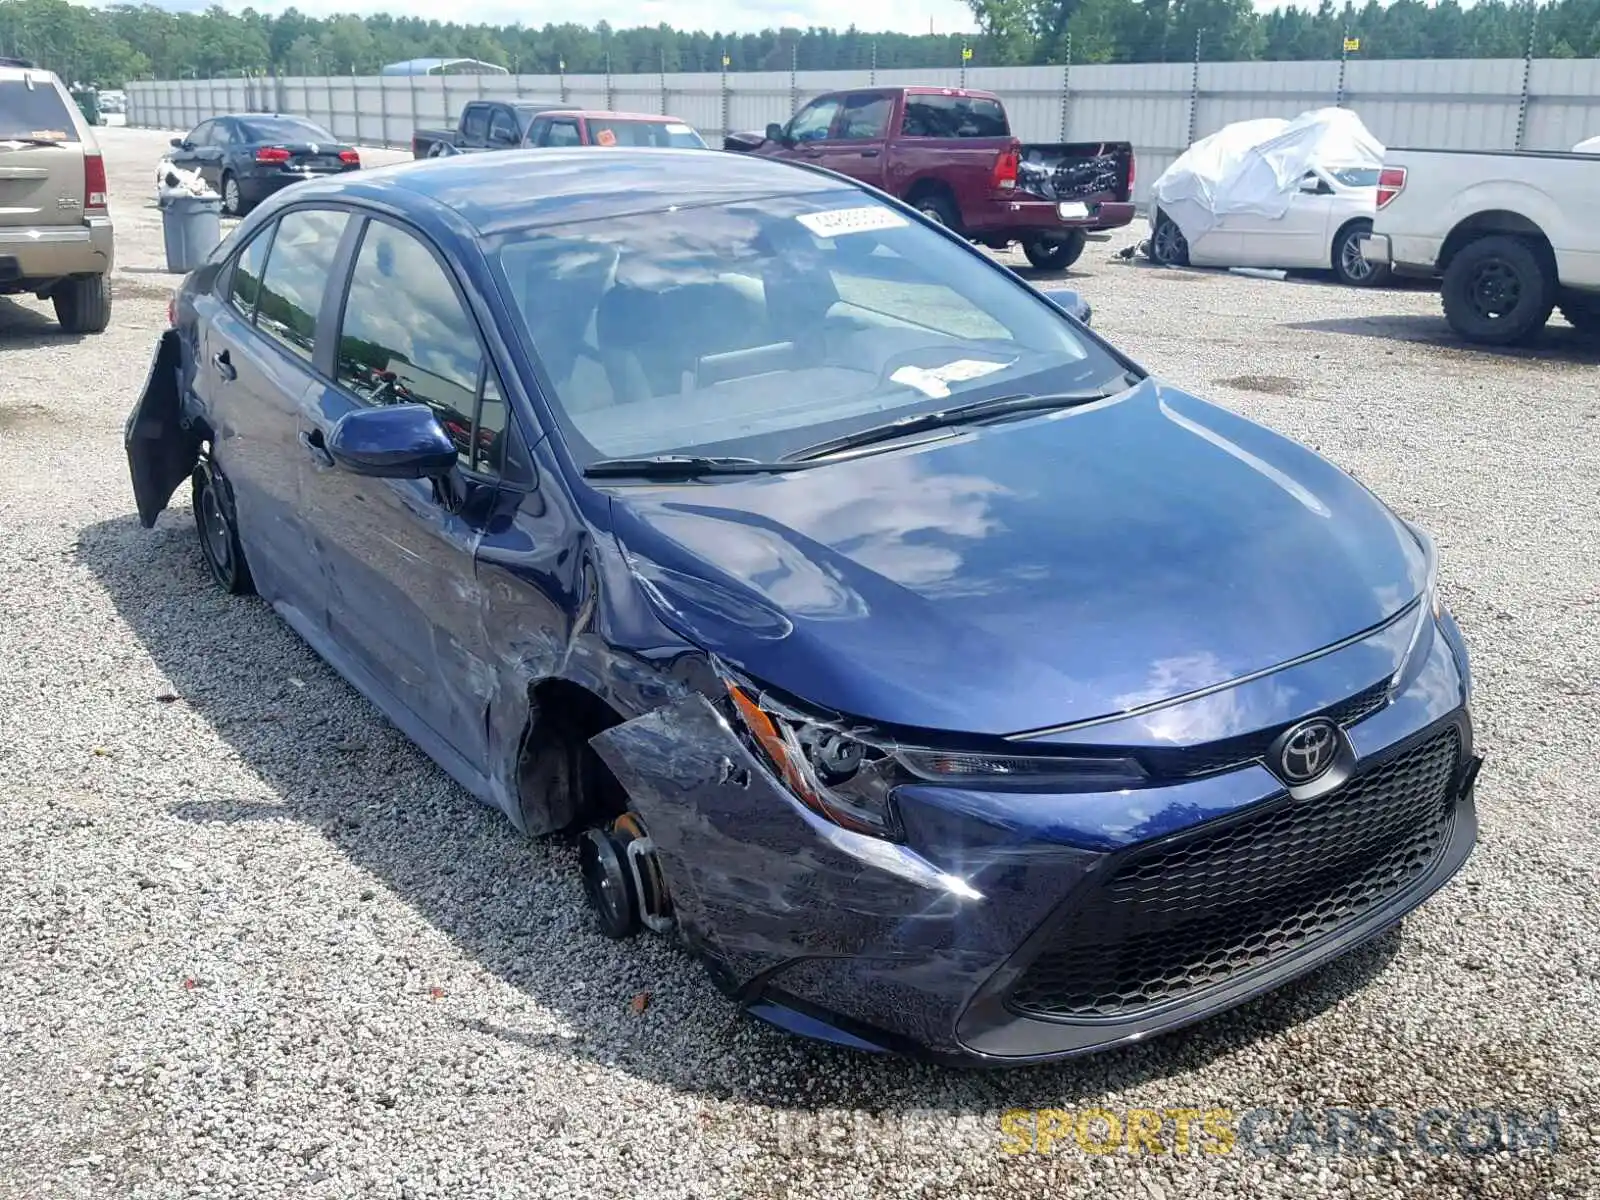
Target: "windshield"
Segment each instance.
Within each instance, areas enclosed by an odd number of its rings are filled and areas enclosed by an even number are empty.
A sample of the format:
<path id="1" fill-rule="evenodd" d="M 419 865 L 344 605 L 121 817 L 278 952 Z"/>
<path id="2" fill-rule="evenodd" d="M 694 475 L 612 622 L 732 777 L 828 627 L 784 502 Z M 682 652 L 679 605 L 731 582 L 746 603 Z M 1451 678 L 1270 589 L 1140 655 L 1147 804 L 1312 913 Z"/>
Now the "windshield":
<path id="1" fill-rule="evenodd" d="M 42 74 L 31 79 L 11 79 L 0 81 L 0 141 L 19 140 L 45 140 L 65 142 L 79 141 L 75 126 L 59 93 L 47 75 Z"/>
<path id="2" fill-rule="evenodd" d="M 1094 387 L 1121 376 L 1125 368 L 1038 295 L 958 245 L 861 192 L 841 189 L 606 219 L 508 234 L 496 244 L 503 286 L 521 314 L 558 420 L 580 466 L 601 458 L 679 453 L 749 456 L 768 461 L 812 444 L 890 419 L 992 396 Z"/>
<path id="3" fill-rule="evenodd" d="M 1338 182 L 1349 187 L 1377 187 L 1380 169 L 1375 167 L 1342 167 L 1328 169 L 1330 176 Z"/>
<path id="4" fill-rule="evenodd" d="M 266 118 L 252 118 L 241 122 L 246 138 L 253 142 L 305 141 L 331 143 L 336 141 L 334 135 L 311 122 L 294 118 L 270 117 Z"/>
<path id="5" fill-rule="evenodd" d="M 701 149 L 707 148 L 706 143 L 694 129 L 682 123 L 588 118 L 586 122 L 594 144 L 602 146 L 659 147 Z"/>

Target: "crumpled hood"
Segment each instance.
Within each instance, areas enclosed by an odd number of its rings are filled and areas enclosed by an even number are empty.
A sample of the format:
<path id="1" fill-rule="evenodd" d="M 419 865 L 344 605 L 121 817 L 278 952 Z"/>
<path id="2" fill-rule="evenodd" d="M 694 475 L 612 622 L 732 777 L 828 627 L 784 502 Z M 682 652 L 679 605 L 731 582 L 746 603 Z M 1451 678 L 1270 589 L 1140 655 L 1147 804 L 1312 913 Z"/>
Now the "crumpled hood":
<path id="1" fill-rule="evenodd" d="M 612 510 L 616 535 L 663 619 L 695 643 L 760 680 L 809 702 L 876 722 L 986 734 L 1012 733 L 1108 715 L 1235 679 L 1328 646 L 1391 617 L 1425 588 L 1426 557 L 1409 531 L 1359 483 L 1309 450 L 1254 423 L 1152 380 L 1120 399 L 1039 419 L 958 431 L 957 437 L 787 474 L 615 491 Z"/>

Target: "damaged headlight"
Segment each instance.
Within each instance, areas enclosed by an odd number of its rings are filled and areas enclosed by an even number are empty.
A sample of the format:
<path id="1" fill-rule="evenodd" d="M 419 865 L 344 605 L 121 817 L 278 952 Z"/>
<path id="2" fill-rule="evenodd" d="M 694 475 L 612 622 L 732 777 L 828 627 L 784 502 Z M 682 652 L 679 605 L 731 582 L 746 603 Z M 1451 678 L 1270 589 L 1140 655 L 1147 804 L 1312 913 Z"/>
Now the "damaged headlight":
<path id="1" fill-rule="evenodd" d="M 890 793 L 899 784 L 920 782 L 996 790 L 1077 791 L 1118 789 L 1140 785 L 1147 774 L 1135 758 L 1112 755 L 1033 756 L 905 746 L 857 729 L 841 728 L 839 723 L 806 715 L 746 683 L 724 678 L 732 710 L 753 746 L 796 797 L 820 815 L 844 827 L 885 837 L 898 837 L 900 830 Z"/>
<path id="2" fill-rule="evenodd" d="M 871 746 L 838 729 L 779 710 L 775 704 L 757 702 L 745 687 L 729 681 L 726 686 L 735 713 L 770 765 L 798 799 L 825 818 L 846 828 L 886 837 L 897 837 L 900 829 L 888 794 L 895 781 L 895 760 L 879 747 Z"/>

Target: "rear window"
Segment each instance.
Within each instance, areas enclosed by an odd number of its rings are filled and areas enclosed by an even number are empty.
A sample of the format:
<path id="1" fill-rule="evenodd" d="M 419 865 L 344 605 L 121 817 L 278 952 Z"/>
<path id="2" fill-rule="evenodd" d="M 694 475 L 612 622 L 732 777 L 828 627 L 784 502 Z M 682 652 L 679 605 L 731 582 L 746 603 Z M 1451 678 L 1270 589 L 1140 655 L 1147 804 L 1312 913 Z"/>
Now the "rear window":
<path id="1" fill-rule="evenodd" d="M 1334 168 L 1329 170 L 1329 174 L 1338 182 L 1348 187 L 1377 187 L 1380 172 L 1379 168 L 1352 167 L 1350 168 Z"/>
<path id="2" fill-rule="evenodd" d="M 293 118 L 272 117 L 268 118 L 253 118 L 240 122 L 247 140 L 254 142 L 295 141 L 305 141 L 332 142 L 336 140 L 329 131 L 311 122 Z"/>
<path id="3" fill-rule="evenodd" d="M 15 140 L 44 140 L 75 143 L 79 141 L 75 126 L 58 91 L 48 77 L 40 75 L 29 79 L 0 80 L 0 141 Z"/>
<path id="4" fill-rule="evenodd" d="M 998 100 L 939 94 L 911 94 L 906 96 L 902 133 L 907 136 L 943 138 L 988 138 L 1009 136 L 1009 131 L 1005 110 Z"/>
<path id="5" fill-rule="evenodd" d="M 592 142 L 597 145 L 608 146 L 694 148 L 706 148 L 706 144 L 694 129 L 682 123 L 587 119 L 587 124 Z"/>

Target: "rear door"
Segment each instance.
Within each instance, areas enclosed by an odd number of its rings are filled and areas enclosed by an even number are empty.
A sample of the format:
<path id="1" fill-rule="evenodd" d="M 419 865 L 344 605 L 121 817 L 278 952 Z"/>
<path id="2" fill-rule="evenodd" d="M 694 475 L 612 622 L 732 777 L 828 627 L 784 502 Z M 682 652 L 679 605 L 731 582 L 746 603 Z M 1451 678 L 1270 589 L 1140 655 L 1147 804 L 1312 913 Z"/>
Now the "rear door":
<path id="1" fill-rule="evenodd" d="M 313 384 L 318 321 L 349 214 L 339 210 L 300 208 L 287 211 L 275 224 L 260 231 L 237 253 L 219 294 L 207 297 L 201 308 L 201 346 L 193 384 L 214 431 L 212 454 L 232 487 L 242 542 L 259 591 L 266 599 L 296 612 L 308 625 L 323 626 L 325 589 L 306 523 L 300 478 L 309 451 L 299 440 L 298 414 L 304 397 Z"/>
<path id="2" fill-rule="evenodd" d="M 483 149 L 487 142 L 490 105 L 482 102 L 471 102 L 464 108 L 461 123 L 461 148 Z"/>
<path id="3" fill-rule="evenodd" d="M 891 121 L 895 107 L 895 93 L 859 92 L 845 96 L 829 137 L 814 144 L 821 150 L 817 160 L 822 166 L 879 188 L 884 187 L 886 158 L 884 153 Z"/>
<path id="4" fill-rule="evenodd" d="M 15 79 L 0 79 L 0 227 L 26 228 L 80 223 L 83 216 L 84 188 L 84 148 L 64 97 L 46 72 Z"/>
<path id="5" fill-rule="evenodd" d="M 307 513 L 328 582 L 328 623 L 333 639 L 371 680 L 429 725 L 470 763 L 481 764 L 487 747 L 486 713 L 496 671 L 486 645 L 472 557 L 494 504 L 508 426 L 505 395 L 487 361 L 477 328 L 449 268 L 415 232 L 375 217 L 367 222 L 354 256 L 340 320 L 336 354 L 328 361 L 334 382 L 323 381 L 310 392 L 300 419 L 308 440 L 319 445 L 342 416 L 361 407 L 412 402 L 429 406 L 460 449 L 460 477 L 447 487 L 425 480 L 365 478 L 309 458 L 303 475 Z"/>
<path id="6" fill-rule="evenodd" d="M 488 126 L 487 140 L 490 147 L 496 149 L 505 149 L 517 146 L 521 139 L 521 133 L 514 114 L 510 108 L 497 105 L 492 110 Z"/>

